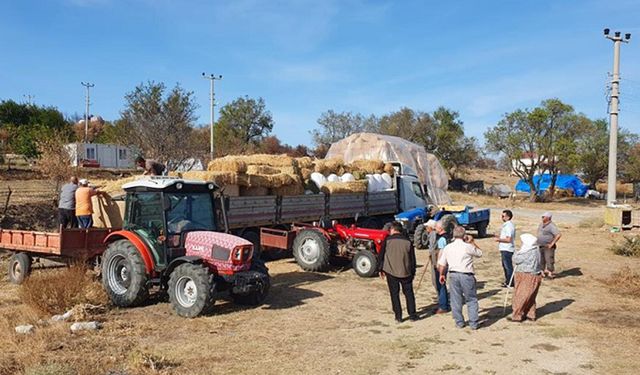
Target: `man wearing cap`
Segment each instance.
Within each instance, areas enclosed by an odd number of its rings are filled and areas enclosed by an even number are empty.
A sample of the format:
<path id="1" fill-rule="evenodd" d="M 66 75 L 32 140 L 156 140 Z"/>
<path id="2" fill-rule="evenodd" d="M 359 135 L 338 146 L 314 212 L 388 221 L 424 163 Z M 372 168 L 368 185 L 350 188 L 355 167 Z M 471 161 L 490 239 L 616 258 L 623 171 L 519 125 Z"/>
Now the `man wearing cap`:
<path id="1" fill-rule="evenodd" d="M 515 241 L 516 231 L 515 226 L 512 221 L 513 215 L 512 210 L 503 210 L 501 216 L 503 223 L 499 237 L 496 240 L 501 256 L 503 271 L 504 271 L 505 281 L 502 285 L 504 287 L 513 287 L 513 282 L 512 278 L 513 270 L 513 266 L 512 259 L 515 248 Z"/>
<path id="2" fill-rule="evenodd" d="M 85 179 L 79 179 L 79 186 L 75 193 L 75 198 L 76 204 L 75 208 L 77 220 L 80 228 L 91 228 L 93 224 L 92 217 L 93 212 L 91 199 L 93 196 L 103 194 L 89 185 L 89 181 Z"/>
<path id="3" fill-rule="evenodd" d="M 428 244 L 427 248 L 429 252 L 431 263 L 432 286 L 438 291 L 438 278 L 436 274 L 437 272 L 437 267 L 438 251 L 437 244 L 436 221 L 430 218 L 425 225 L 426 230 L 428 238 Z"/>
<path id="4" fill-rule="evenodd" d="M 540 249 L 541 257 L 541 266 L 543 274 L 551 278 L 555 277 L 554 270 L 556 244 L 560 238 L 561 234 L 556 225 L 552 221 L 552 214 L 549 212 L 545 212 L 542 216 L 542 223 L 539 225 L 537 235 L 538 244 Z"/>
<path id="5" fill-rule="evenodd" d="M 73 175 L 70 179 L 69 183 L 63 185 L 61 188 L 58 207 L 58 212 L 59 224 L 63 229 L 68 227 L 73 228 L 77 227 L 77 222 L 75 210 L 75 193 L 78 187 L 78 178 Z"/>
<path id="6" fill-rule="evenodd" d="M 465 325 L 462 309 L 463 304 L 467 305 L 469 320 L 469 327 L 473 330 L 478 329 L 479 319 L 479 311 L 476 284 L 473 263 L 474 258 L 482 256 L 482 252 L 477 246 L 472 236 L 466 235 L 465 229 L 461 226 L 456 225 L 453 230 L 453 242 L 447 245 L 441 253 L 439 257 L 438 264 L 440 276 L 439 281 L 444 284 L 445 280 L 445 274 L 448 270 L 449 289 L 451 298 L 451 309 L 454 321 L 458 328 L 463 328 Z"/>

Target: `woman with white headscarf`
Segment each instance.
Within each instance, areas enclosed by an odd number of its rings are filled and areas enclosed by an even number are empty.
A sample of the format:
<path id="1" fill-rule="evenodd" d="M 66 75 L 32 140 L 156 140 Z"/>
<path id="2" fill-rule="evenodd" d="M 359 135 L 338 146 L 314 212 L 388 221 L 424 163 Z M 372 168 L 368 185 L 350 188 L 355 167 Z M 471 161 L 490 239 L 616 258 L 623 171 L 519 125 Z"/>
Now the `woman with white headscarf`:
<path id="1" fill-rule="evenodd" d="M 534 321 L 536 320 L 536 298 L 542 278 L 542 271 L 540 265 L 540 253 L 536 236 L 524 232 L 520 237 L 522 244 L 521 249 L 514 254 L 513 261 L 516 267 L 514 276 L 515 280 L 515 290 L 512 307 L 513 308 L 512 321 L 523 321 L 525 318 Z"/>

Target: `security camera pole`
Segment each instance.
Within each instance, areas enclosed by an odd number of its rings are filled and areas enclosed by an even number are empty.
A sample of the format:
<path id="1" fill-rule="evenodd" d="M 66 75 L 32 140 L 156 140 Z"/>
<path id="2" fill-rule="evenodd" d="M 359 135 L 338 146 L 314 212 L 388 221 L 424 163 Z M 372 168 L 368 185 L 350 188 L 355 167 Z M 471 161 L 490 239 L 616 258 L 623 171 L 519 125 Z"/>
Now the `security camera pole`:
<path id="1" fill-rule="evenodd" d="M 619 95 L 619 84 L 620 80 L 619 75 L 620 49 L 621 42 L 628 43 L 631 33 L 626 33 L 623 39 L 620 32 L 616 31 L 613 36 L 609 35 L 611 30 L 607 28 L 604 31 L 604 36 L 614 42 L 614 50 L 613 73 L 611 83 L 611 89 L 610 124 L 609 152 L 608 175 L 607 198 L 607 206 L 614 206 L 616 199 L 617 156 L 618 115 Z"/>
<path id="2" fill-rule="evenodd" d="M 90 88 L 94 87 L 95 85 L 91 83 L 89 83 L 81 82 L 82 85 L 86 87 L 86 101 L 85 122 L 85 133 L 84 142 L 88 144 L 88 123 L 90 100 Z"/>
<path id="3" fill-rule="evenodd" d="M 210 80 L 210 158 L 213 159 L 214 157 L 214 108 L 215 104 L 214 97 L 214 80 L 222 80 L 222 75 L 215 76 L 214 74 L 206 75 L 203 71 L 202 77 Z"/>

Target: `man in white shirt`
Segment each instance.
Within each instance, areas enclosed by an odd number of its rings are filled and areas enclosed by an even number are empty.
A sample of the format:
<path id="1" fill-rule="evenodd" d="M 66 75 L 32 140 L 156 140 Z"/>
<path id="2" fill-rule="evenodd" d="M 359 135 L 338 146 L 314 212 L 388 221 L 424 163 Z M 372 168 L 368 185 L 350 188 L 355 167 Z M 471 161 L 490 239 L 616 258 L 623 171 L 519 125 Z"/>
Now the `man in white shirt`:
<path id="1" fill-rule="evenodd" d="M 513 266 L 512 259 L 515 248 L 515 243 L 516 231 L 514 223 L 512 222 L 513 214 L 511 210 L 503 210 L 501 217 L 504 223 L 503 223 L 499 237 L 495 239 L 498 244 L 498 248 L 501 254 L 502 265 L 504 272 L 505 280 L 502 284 L 502 287 L 513 287 L 513 282 L 512 278 L 513 270 Z"/>
<path id="2" fill-rule="evenodd" d="M 438 266 L 440 273 L 439 281 L 444 285 L 445 279 L 444 271 L 448 269 L 449 289 L 451 309 L 454 320 L 458 328 L 463 328 L 465 324 L 464 318 L 462 312 L 462 305 L 466 303 L 469 316 L 469 325 L 472 330 L 478 329 L 479 312 L 476 288 L 476 282 L 473 265 L 473 257 L 482 257 L 482 252 L 477 246 L 472 236 L 466 235 L 465 229 L 460 226 L 455 226 L 453 232 L 453 242 L 447 245 L 441 253 L 438 262 Z"/>

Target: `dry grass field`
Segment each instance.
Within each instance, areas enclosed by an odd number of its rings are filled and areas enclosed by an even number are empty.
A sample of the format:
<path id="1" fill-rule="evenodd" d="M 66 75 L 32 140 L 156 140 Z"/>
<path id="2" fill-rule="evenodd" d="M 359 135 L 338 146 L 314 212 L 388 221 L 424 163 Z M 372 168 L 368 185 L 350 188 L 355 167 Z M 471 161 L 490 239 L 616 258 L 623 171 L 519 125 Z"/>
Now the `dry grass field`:
<path id="1" fill-rule="evenodd" d="M 485 256 L 476 262 L 481 322 L 480 330 L 456 329 L 450 314 L 433 315 L 435 293 L 427 276 L 416 296 L 421 321 L 395 324 L 385 283 L 378 278 L 362 279 L 347 266 L 337 266 L 327 274 L 302 272 L 291 258 L 268 263 L 272 279 L 272 290 L 264 305 L 256 308 L 241 308 L 221 296 L 212 315 L 188 320 L 176 316 L 163 298 L 158 298 L 143 307 L 124 309 L 109 307 L 84 314 L 103 323 L 103 329 L 94 332 L 70 333 L 69 323 L 40 323 L 40 319 L 51 317 L 21 298 L 21 287 L 9 284 L 4 273 L 0 277 L 0 374 L 362 374 L 433 373 L 458 374 L 635 374 L 640 363 L 636 352 L 640 342 L 639 299 L 637 295 L 637 281 L 640 259 L 615 255 L 607 249 L 614 243 L 635 232 L 612 233 L 602 225 L 603 203 L 574 199 L 550 203 L 532 203 L 453 193 L 455 203 L 469 203 L 492 208 L 491 232 L 499 230 L 499 211 L 510 207 L 519 233 L 535 231 L 542 212 L 551 211 L 563 234 L 557 254 L 558 278 L 543 281 L 538 298 L 539 319 L 535 322 L 515 323 L 508 321 L 502 311 L 506 290 L 501 288 L 502 272 L 496 242 L 490 238 L 478 240 Z M 20 324 L 34 324 L 36 328 L 33 335 L 17 335 L 13 328 Z M 35 272 L 36 278 L 63 270 L 39 267 Z M 427 260 L 427 253 L 420 250 L 417 254 L 420 275 Z M 20 222 L 21 211 L 15 211 L 14 222 Z"/>

